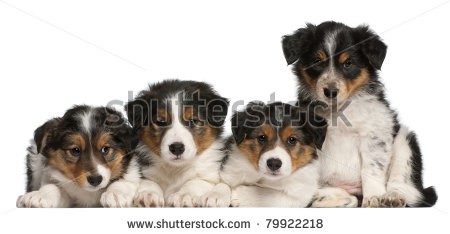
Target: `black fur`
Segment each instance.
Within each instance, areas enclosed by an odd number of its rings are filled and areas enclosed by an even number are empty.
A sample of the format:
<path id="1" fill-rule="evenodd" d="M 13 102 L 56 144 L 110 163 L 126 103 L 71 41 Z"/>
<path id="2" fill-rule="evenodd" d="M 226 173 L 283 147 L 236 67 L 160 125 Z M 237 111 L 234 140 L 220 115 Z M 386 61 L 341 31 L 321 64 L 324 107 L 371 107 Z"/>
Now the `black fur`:
<path id="1" fill-rule="evenodd" d="M 419 207 L 431 207 L 436 203 L 437 199 L 437 195 L 435 190 L 433 187 L 423 188 L 422 169 L 423 171 L 422 157 L 420 149 L 417 138 L 414 132 L 410 132 L 407 137 L 408 144 L 412 152 L 412 171 L 411 178 L 414 183 L 415 187 L 421 192 L 424 198 L 421 204 L 416 205 Z"/>

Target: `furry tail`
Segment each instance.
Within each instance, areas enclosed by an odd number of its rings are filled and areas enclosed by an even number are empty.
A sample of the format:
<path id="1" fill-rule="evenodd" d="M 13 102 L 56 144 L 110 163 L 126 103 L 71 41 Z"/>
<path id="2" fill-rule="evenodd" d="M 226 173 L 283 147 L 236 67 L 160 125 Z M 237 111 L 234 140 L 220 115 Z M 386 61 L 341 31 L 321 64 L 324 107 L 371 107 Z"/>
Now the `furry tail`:
<path id="1" fill-rule="evenodd" d="M 432 187 L 425 188 L 422 193 L 424 198 L 422 202 L 417 206 L 419 207 L 430 207 L 434 206 L 438 198 L 437 194 L 434 188 L 434 187 L 430 186 Z"/>

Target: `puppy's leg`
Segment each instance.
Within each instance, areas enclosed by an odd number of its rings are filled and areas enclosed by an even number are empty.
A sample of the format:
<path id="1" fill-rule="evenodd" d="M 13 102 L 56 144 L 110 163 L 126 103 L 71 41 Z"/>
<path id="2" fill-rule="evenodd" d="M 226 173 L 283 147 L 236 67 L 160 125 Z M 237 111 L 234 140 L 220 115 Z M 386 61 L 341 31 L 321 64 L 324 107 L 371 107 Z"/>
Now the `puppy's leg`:
<path id="1" fill-rule="evenodd" d="M 306 207 L 309 203 L 311 199 L 304 199 L 297 197 L 290 196 L 280 191 L 275 190 L 268 188 L 264 188 L 256 186 L 250 186 L 242 185 L 232 189 L 231 198 L 231 205 L 234 207 Z"/>
<path id="2" fill-rule="evenodd" d="M 131 207 L 133 203 L 133 199 L 135 195 L 138 186 L 136 182 L 129 181 L 124 179 L 121 179 L 109 185 L 106 191 L 102 195 L 100 201 L 101 205 L 104 207 L 118 208 L 123 207 Z"/>
<path id="3" fill-rule="evenodd" d="M 378 136 L 372 135 L 370 136 L 362 137 L 360 146 L 362 163 L 361 173 L 363 197 L 362 207 L 382 207 L 383 201 L 389 200 L 390 195 L 386 193 L 387 172 L 392 156 L 392 136 Z"/>
<path id="4" fill-rule="evenodd" d="M 156 183 L 152 181 L 148 180 L 142 180 L 139 186 L 138 191 L 134 200 L 135 205 L 139 207 L 164 207 L 164 195 L 162 190 L 160 186 Z"/>
<path id="5" fill-rule="evenodd" d="M 349 208 L 358 206 L 358 201 L 356 197 L 346 192 L 344 189 L 336 187 L 325 187 L 318 190 L 314 197 L 311 207 L 320 208 Z"/>
<path id="6" fill-rule="evenodd" d="M 230 205 L 231 193 L 231 188 L 227 185 L 223 183 L 220 183 L 216 185 L 210 191 L 203 195 L 200 199 L 200 206 L 205 207 L 229 207 Z"/>
<path id="7" fill-rule="evenodd" d="M 200 205 L 200 198 L 214 187 L 214 184 L 200 179 L 193 179 L 184 184 L 179 191 L 168 195 L 166 199 L 168 206 L 177 207 L 195 207 Z"/>
<path id="8" fill-rule="evenodd" d="M 389 178 L 387 184 L 387 193 L 392 195 L 398 199 L 388 199 L 386 206 L 405 206 L 406 203 L 410 206 L 415 206 L 421 203 L 424 199 L 424 198 L 421 192 L 423 190 L 422 179 L 422 166 L 420 150 L 414 133 L 409 132 L 405 127 L 402 126 L 394 141 L 393 150 L 393 156 L 389 171 Z M 420 185 L 420 190 L 419 190 L 415 184 Z M 412 180 L 417 180 L 416 183 Z M 395 203 L 392 205 L 388 203 Z"/>
<path id="9" fill-rule="evenodd" d="M 39 190 L 30 192 L 24 195 L 19 197 L 17 201 L 17 207 L 22 208 L 65 208 L 70 207 L 71 203 L 70 204 L 70 199 L 67 194 L 54 184 L 49 184 L 42 186 Z"/>

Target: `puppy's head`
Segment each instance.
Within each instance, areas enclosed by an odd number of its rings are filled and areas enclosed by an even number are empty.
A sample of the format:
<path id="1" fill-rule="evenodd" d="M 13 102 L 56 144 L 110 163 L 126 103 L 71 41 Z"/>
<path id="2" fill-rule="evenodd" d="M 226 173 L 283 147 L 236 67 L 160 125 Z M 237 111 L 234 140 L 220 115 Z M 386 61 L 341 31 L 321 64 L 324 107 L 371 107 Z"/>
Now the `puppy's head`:
<path id="1" fill-rule="evenodd" d="M 367 26 L 361 26 L 354 28 L 349 27 L 343 24 L 334 22 L 325 22 L 317 26 L 309 24 L 304 28 L 299 29 L 291 35 L 284 36 L 282 42 L 283 51 L 288 64 L 294 64 L 293 69 L 299 80 L 301 91 L 312 99 L 328 104 L 336 103 L 338 104 L 343 102 L 354 95 L 365 92 L 370 93 L 376 92 L 379 86 L 379 82 L 377 76 L 377 70 L 381 69 L 382 64 L 386 55 L 387 47 L 376 34 L 371 31 Z"/>
<path id="2" fill-rule="evenodd" d="M 181 165 L 191 160 L 210 147 L 212 143 L 218 139 L 223 131 L 223 124 L 227 115 L 228 105 L 228 100 L 218 95 L 214 89 L 206 83 L 191 81 L 167 80 L 150 86 L 149 90 L 141 92 L 134 101 L 129 102 L 126 108 L 129 119 L 137 132 L 138 130 L 141 143 L 147 146 L 150 151 L 155 155 L 174 165 Z"/>
<path id="3" fill-rule="evenodd" d="M 295 107 L 288 104 L 278 103 L 274 103 L 267 105 L 257 102 L 249 104 L 246 109 L 235 113 L 232 118 L 232 131 L 238 148 L 264 177 L 271 179 L 279 179 L 288 176 L 300 168 L 306 165 L 316 158 L 316 148 L 320 149 L 325 138 L 326 130 L 326 123 L 324 119 Z"/>
<path id="4" fill-rule="evenodd" d="M 104 188 L 113 180 L 117 179 L 123 174 L 130 159 L 129 153 L 136 144 L 132 134 L 131 128 L 121 114 L 113 109 L 102 107 L 95 108 L 87 106 L 77 106 L 67 111 L 63 117 L 50 120 L 40 127 L 35 130 L 34 140 L 36 144 L 38 152 L 47 158 L 48 165 L 56 171 L 52 176 L 52 179 L 62 183 L 73 183 L 77 185 L 81 188 L 90 191 L 95 191 Z"/>

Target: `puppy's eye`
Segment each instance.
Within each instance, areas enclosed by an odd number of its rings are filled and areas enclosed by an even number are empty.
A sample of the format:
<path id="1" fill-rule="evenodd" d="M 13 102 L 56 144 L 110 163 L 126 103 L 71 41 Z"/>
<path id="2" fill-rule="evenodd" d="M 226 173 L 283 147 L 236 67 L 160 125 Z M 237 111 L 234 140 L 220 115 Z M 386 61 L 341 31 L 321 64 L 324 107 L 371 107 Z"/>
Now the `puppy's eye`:
<path id="1" fill-rule="evenodd" d="M 294 137 L 289 137 L 287 140 L 287 144 L 293 146 L 297 143 L 297 139 Z"/>
<path id="2" fill-rule="evenodd" d="M 75 147 L 70 150 L 70 151 L 72 155 L 77 157 L 81 155 L 81 149 L 77 147 Z"/>
<path id="3" fill-rule="evenodd" d="M 168 122 L 164 120 L 157 120 L 155 123 L 157 126 L 162 127 L 168 126 Z"/>
<path id="4" fill-rule="evenodd" d="M 110 147 L 105 146 L 101 148 L 101 153 L 104 155 L 108 154 L 109 150 L 110 152 Z"/>
<path id="5" fill-rule="evenodd" d="M 187 126 L 191 127 L 189 128 L 193 128 L 198 124 L 198 120 L 192 118 L 187 121 Z"/>
<path id="6" fill-rule="evenodd" d="M 267 136 L 265 135 L 261 135 L 257 137 L 258 142 L 262 143 L 262 144 L 266 142 L 267 140 Z"/>
<path id="7" fill-rule="evenodd" d="M 323 62 L 319 57 L 316 57 L 313 64 L 319 64 Z"/>
<path id="8" fill-rule="evenodd" d="M 348 68 L 352 65 L 352 61 L 349 59 L 347 59 L 343 64 L 344 68 Z"/>

